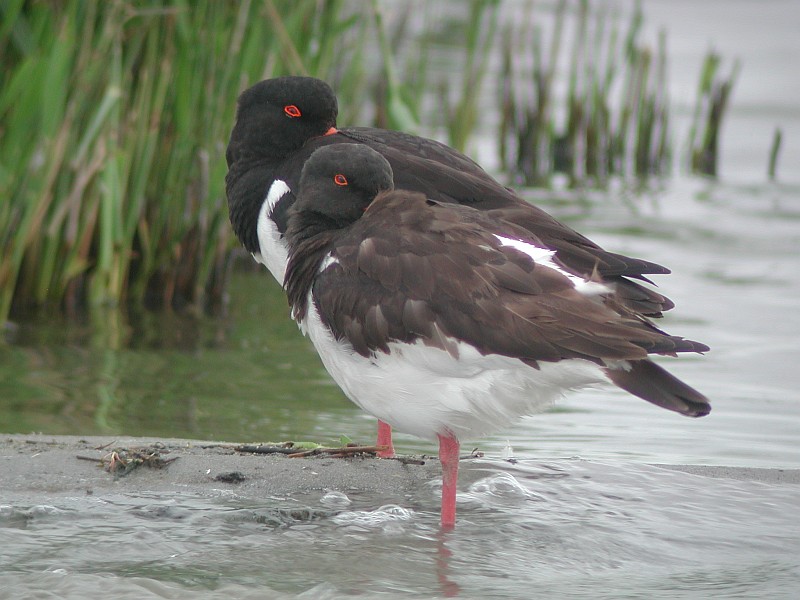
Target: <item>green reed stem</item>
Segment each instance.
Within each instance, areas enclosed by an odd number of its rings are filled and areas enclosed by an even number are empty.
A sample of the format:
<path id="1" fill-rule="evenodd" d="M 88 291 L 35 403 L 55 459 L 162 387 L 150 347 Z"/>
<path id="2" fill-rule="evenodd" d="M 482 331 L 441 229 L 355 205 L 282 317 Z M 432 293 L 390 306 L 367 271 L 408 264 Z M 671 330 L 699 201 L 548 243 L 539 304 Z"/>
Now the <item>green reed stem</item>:
<path id="1" fill-rule="evenodd" d="M 782 131 L 780 128 L 776 128 L 770 150 L 768 165 L 768 177 L 770 181 L 774 181 L 776 179 L 778 158 L 782 141 Z"/>
<path id="2" fill-rule="evenodd" d="M 236 98 L 242 89 L 265 77 L 297 70 L 337 81 L 339 63 L 348 65 L 364 43 L 357 34 L 366 19 L 344 0 L 299 3 L 286 0 L 235 3 L 143 0 L 133 3 L 86 0 L 27 2 L 10 0 L 0 3 L 0 64 L 0 251 L 0 322 L 16 307 L 50 305 L 77 311 L 81 306 L 129 303 L 168 307 L 220 305 L 228 254 L 235 245 L 227 220 L 224 195 L 225 147 L 234 116 Z M 356 91 L 345 86 L 343 101 Z"/>

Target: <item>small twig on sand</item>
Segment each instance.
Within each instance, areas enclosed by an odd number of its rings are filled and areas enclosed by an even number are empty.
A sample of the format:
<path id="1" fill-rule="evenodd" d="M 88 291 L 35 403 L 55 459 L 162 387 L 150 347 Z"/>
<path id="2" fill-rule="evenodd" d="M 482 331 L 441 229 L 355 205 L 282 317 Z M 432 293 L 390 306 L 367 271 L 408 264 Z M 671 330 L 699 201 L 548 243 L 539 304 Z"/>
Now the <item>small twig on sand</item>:
<path id="1" fill-rule="evenodd" d="M 294 442 L 287 442 L 278 444 L 238 445 L 234 449 L 239 452 L 243 452 L 259 454 L 284 454 L 291 458 L 305 457 L 323 454 L 333 457 L 344 457 L 351 456 L 355 454 L 370 454 L 374 455 L 387 449 L 387 446 L 363 446 L 355 444 L 349 444 L 338 447 L 328 447 L 312 445 L 309 449 L 309 444 L 298 444 Z"/>
<path id="2" fill-rule="evenodd" d="M 259 454 L 293 454 L 299 451 L 296 447 L 285 445 L 239 445 L 234 448 L 235 451 Z"/>
<path id="3" fill-rule="evenodd" d="M 294 458 L 305 457 L 320 454 L 326 454 L 332 457 L 344 457 L 362 453 L 369 454 L 376 454 L 381 451 L 387 450 L 389 446 L 368 446 L 348 445 L 343 447 L 333 448 L 329 448 L 321 447 L 299 452 L 288 454 L 288 458 Z"/>
<path id="4" fill-rule="evenodd" d="M 94 462 L 102 462 L 102 458 L 77 455 L 76 457 L 77 459 L 82 460 Z"/>

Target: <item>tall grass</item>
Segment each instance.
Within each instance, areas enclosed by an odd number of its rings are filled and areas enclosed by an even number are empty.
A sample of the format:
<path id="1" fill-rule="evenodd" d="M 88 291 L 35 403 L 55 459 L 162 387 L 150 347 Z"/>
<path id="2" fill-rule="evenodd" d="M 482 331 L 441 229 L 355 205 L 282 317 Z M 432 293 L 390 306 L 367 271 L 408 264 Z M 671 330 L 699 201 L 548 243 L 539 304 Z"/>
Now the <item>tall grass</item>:
<path id="1" fill-rule="evenodd" d="M 689 137 L 690 141 L 690 164 L 692 172 L 713 176 L 717 174 L 718 152 L 718 141 L 721 124 L 727 108 L 730 96 L 740 68 L 740 63 L 735 61 L 727 78 L 719 74 L 723 59 L 715 52 L 711 51 L 706 56 L 701 72 L 695 109 Z"/>
<path id="2" fill-rule="evenodd" d="M 379 78 L 375 85 L 374 104 L 376 111 L 375 126 L 419 134 L 425 131 L 441 131 L 442 140 L 460 151 L 464 151 L 471 136 L 481 123 L 480 114 L 481 91 L 487 79 L 490 60 L 496 47 L 496 34 L 501 4 L 500 0 L 472 0 L 456 3 L 457 11 L 453 5 L 411 0 L 402 4 L 373 0 L 372 4 L 378 48 L 380 55 Z M 431 65 L 437 58 L 440 62 L 445 55 L 449 64 L 446 72 L 438 71 Z M 394 8 L 391 22 L 386 18 L 387 8 Z"/>
<path id="3" fill-rule="evenodd" d="M 461 71 L 456 94 L 451 94 L 447 83 L 443 86 L 441 104 L 445 109 L 448 143 L 458 150 L 464 152 L 469 139 L 479 122 L 479 105 L 481 97 L 480 92 L 487 74 L 491 52 L 494 47 L 499 15 L 499 4 L 497 0 L 472 0 L 469 4 L 469 11 L 466 23 L 463 47 L 464 57 L 464 65 Z"/>
<path id="4" fill-rule="evenodd" d="M 225 146 L 233 122 L 236 98 L 241 89 L 262 78 L 289 72 L 311 74 L 335 81 L 354 82 L 341 93 L 354 92 L 360 77 L 347 71 L 359 49 L 358 17 L 346 14 L 343 1 L 301 2 L 272 0 L 235 3 L 174 1 L 39 1 L 7 0 L 1 4 L 0 36 L 0 194 L 0 322 L 16 307 L 56 305 L 73 311 L 84 305 L 117 305 L 124 302 L 165 307 L 218 304 L 223 296 L 227 255 L 232 243 L 224 202 Z"/>
<path id="5" fill-rule="evenodd" d="M 667 84 L 666 33 L 661 30 L 654 48 L 640 40 L 644 14 L 637 2 L 625 28 L 618 13 L 608 12 L 606 3 L 560 0 L 551 15 L 530 10 L 526 19 L 507 28 L 502 48 L 501 92 L 504 111 L 498 137 L 502 167 L 526 185 L 548 185 L 553 172 L 565 172 L 573 183 L 602 185 L 611 175 L 640 178 L 665 175 L 671 170 L 673 151 L 670 138 L 669 99 Z M 719 76 L 720 57 L 709 52 L 701 71 L 695 113 L 690 133 L 689 161 L 692 172 L 716 175 L 718 136 L 740 65 L 736 62 L 728 78 Z M 557 66 L 564 63 L 568 52 L 566 96 L 560 97 L 556 78 Z M 571 39 L 564 45 L 567 16 L 571 10 Z M 550 42 L 547 46 L 544 32 L 548 31 Z"/>
<path id="6" fill-rule="evenodd" d="M 602 182 L 613 174 L 636 176 L 663 173 L 669 168 L 668 114 L 665 35 L 661 34 L 655 51 L 639 41 L 643 17 L 641 8 L 637 3 L 623 37 L 619 14 L 606 12 L 605 5 L 593 5 L 587 0 L 574 3 L 560 0 L 548 24 L 550 41 L 547 46 L 540 14 L 531 11 L 526 20 L 508 27 L 503 39 L 502 96 L 504 112 L 499 134 L 500 153 L 504 168 L 517 174 L 519 180 L 530 185 L 546 184 L 554 171 L 567 172 L 573 180 Z M 562 102 L 558 96 L 556 73 L 564 51 L 569 52 L 566 97 Z M 564 46 L 566 13 L 571 8 L 575 9 L 570 41 Z M 516 59 L 521 50 L 530 57 L 530 64 Z M 560 105 L 566 106 L 564 115 L 555 109 Z M 515 160 L 510 156 L 509 147 L 515 149 Z"/>

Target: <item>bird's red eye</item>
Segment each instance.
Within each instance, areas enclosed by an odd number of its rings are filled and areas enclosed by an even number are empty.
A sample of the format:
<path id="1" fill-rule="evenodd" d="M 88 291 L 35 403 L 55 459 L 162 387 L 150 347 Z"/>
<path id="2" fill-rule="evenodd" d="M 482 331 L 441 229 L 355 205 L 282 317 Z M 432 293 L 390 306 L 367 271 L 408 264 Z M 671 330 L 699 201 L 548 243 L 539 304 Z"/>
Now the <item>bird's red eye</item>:
<path id="1" fill-rule="evenodd" d="M 293 105 L 288 105 L 284 107 L 284 111 L 287 116 L 291 118 L 296 118 L 301 116 L 301 112 L 297 106 Z"/>
<path id="2" fill-rule="evenodd" d="M 334 183 L 340 186 L 347 186 L 348 182 L 345 176 L 341 174 L 338 174 L 334 176 Z"/>

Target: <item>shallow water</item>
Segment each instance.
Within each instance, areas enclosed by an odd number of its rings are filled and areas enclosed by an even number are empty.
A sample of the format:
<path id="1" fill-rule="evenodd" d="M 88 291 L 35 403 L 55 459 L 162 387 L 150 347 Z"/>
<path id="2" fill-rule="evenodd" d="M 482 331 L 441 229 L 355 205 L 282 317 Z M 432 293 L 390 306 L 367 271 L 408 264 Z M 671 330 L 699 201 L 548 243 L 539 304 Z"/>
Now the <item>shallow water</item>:
<path id="1" fill-rule="evenodd" d="M 671 332 L 710 344 L 708 355 L 664 360 L 669 368 L 712 398 L 713 414 L 701 420 L 687 420 L 610 389 L 584 391 L 494 437 L 473 441 L 490 458 L 465 465 L 461 476 L 458 530 L 442 536 L 437 527 L 436 481 L 413 497 L 390 499 L 366 495 L 246 499 L 227 492 L 205 495 L 108 495 L 55 498 L 11 496 L 0 489 L 0 598 L 184 598 L 190 593 L 206 598 L 398 596 L 660 598 L 752 597 L 795 598 L 800 588 L 800 533 L 797 516 L 798 486 L 703 478 L 648 466 L 654 462 L 800 469 L 800 118 L 800 80 L 796 73 L 800 11 L 796 2 L 703 2 L 648 0 L 643 4 L 648 27 L 668 26 L 671 52 L 671 85 L 679 143 L 687 129 L 701 59 L 711 43 L 726 57 L 741 56 L 744 65 L 723 131 L 719 182 L 677 175 L 653 188 L 634 189 L 615 186 L 604 192 L 525 192 L 529 198 L 609 249 L 665 264 L 674 272 L 656 281 L 678 306 L 661 323 Z M 229 440 L 339 439 L 372 440 L 375 424 L 342 397 L 291 320 L 282 292 L 266 275 L 238 274 L 232 283 L 230 315 L 223 319 L 96 312 L 82 321 L 48 318 L 16 322 L 0 344 L 0 431 L 92 435 L 138 435 Z M 777 183 L 766 182 L 766 157 L 774 126 L 784 127 L 784 144 Z M 398 434 L 399 452 L 435 451 L 428 443 Z M 312 507 L 315 520 L 296 520 L 289 508 Z M 491 145 L 474 149 L 491 166 Z M 514 466 L 500 460 L 510 452 L 522 460 Z"/>
<path id="2" fill-rule="evenodd" d="M 337 492 L 310 499 L 265 498 L 256 502 L 222 490 L 203 495 L 182 494 L 98 495 L 39 500 L 20 498 L 0 508 L 0 597 L 78 597 L 88 588 L 116 598 L 180 598 L 197 591 L 205 598 L 307 597 L 311 598 L 388 597 L 546 598 L 727 597 L 791 598 L 800 587 L 800 524 L 795 518 L 799 486 L 716 479 L 617 461 L 573 460 L 522 461 L 514 465 L 496 459 L 465 462 L 458 500 L 460 515 L 455 532 L 439 532 L 435 484 L 393 504 L 376 505 L 373 498 Z M 298 503 L 310 505 L 312 519 L 293 511 Z"/>

